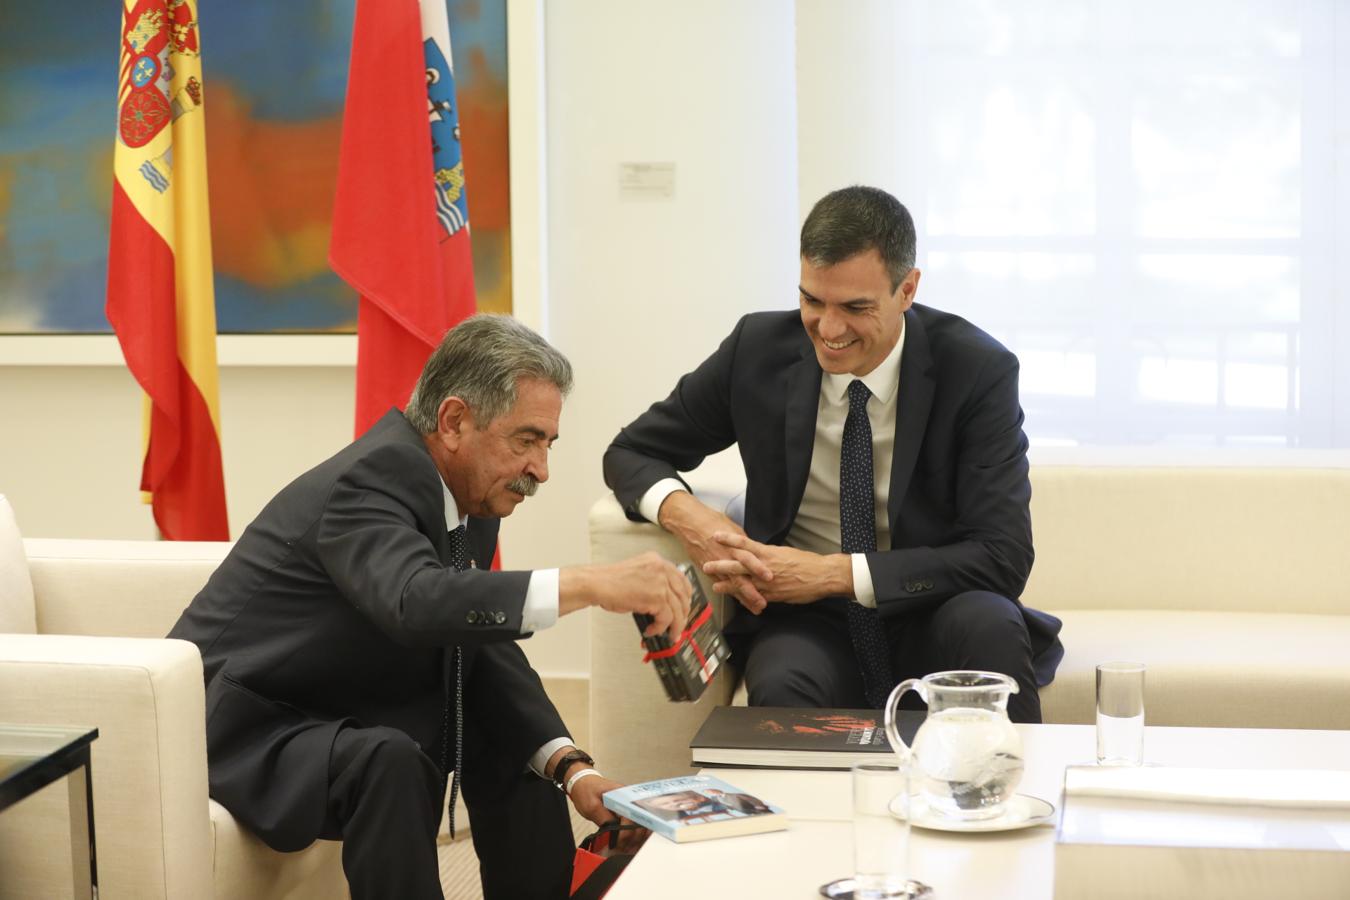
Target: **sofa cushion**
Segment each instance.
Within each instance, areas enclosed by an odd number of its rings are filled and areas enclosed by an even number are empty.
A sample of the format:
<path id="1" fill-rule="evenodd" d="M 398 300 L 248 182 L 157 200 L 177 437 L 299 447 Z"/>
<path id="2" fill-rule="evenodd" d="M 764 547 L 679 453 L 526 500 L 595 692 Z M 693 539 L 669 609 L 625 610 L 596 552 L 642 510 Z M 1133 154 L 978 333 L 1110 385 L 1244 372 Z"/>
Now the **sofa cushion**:
<path id="1" fill-rule="evenodd" d="M 252 900 L 263 897 L 291 900 L 331 900 L 350 896 L 341 863 L 342 843 L 337 841 L 317 841 L 302 851 L 283 853 L 272 849 L 240 825 L 224 807 L 214 800 L 209 800 L 213 846 L 213 880 L 215 900 Z"/>
<path id="2" fill-rule="evenodd" d="M 1350 615 L 1350 554 L 1343 549 L 1350 530 L 1350 469 L 1200 467 L 1190 468 L 1058 466 L 1031 467 L 1035 563 L 1021 601 L 1039 610 L 1155 608 L 1259 613 L 1275 611 L 1321 615 Z"/>
<path id="3" fill-rule="evenodd" d="M 5 496 L 0 493 L 0 633 L 14 633 L 33 634 L 36 630 L 36 623 L 33 591 L 23 543 L 12 508 Z"/>
<path id="4" fill-rule="evenodd" d="M 1065 621 L 1061 636 L 1067 652 L 1053 683 L 1041 690 L 1043 717 L 1047 723 L 1094 723 L 1095 665 L 1116 659 L 1146 664 L 1145 703 L 1147 725 L 1350 729 L 1350 616 L 1161 610 L 1067 610 L 1052 610 Z"/>
<path id="5" fill-rule="evenodd" d="M 164 637 L 233 546 L 227 542 L 53 539 L 29 539 L 24 542 L 35 595 L 36 619 L 42 633 L 135 637 Z"/>

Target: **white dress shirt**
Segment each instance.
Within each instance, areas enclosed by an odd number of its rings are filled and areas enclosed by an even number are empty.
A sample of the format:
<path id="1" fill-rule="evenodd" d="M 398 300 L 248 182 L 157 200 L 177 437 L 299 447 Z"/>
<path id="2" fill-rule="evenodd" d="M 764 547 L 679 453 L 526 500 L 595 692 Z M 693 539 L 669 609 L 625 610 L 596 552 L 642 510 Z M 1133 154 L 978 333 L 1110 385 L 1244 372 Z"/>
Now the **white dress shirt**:
<path id="1" fill-rule="evenodd" d="M 559 610 L 559 569 L 533 570 L 528 586 L 522 616 L 521 634 L 525 635 L 550 627 L 557 622 Z M 553 754 L 564 746 L 575 746 L 570 736 L 563 736 L 549 741 L 533 754 L 529 762 L 529 768 L 542 778 L 546 778 L 546 764 Z M 450 531 L 467 524 L 467 516 L 460 517 L 455 499 L 442 480 L 446 530 Z"/>
<path id="2" fill-rule="evenodd" d="M 842 437 L 848 410 L 847 386 L 854 380 L 862 380 L 872 394 L 866 406 L 872 434 L 875 521 L 878 551 L 891 549 L 887 508 L 897 415 L 898 381 L 905 335 L 903 326 L 895 347 L 873 371 L 863 376 L 822 373 L 811 462 L 803 498 L 786 540 L 788 546 L 822 555 L 841 552 L 839 480 Z M 864 606 L 876 608 L 875 592 L 865 553 L 852 553 L 851 558 L 855 600 Z M 686 489 L 678 480 L 667 478 L 656 483 L 640 499 L 637 510 L 645 519 L 656 523 L 660 505 L 671 492 Z"/>

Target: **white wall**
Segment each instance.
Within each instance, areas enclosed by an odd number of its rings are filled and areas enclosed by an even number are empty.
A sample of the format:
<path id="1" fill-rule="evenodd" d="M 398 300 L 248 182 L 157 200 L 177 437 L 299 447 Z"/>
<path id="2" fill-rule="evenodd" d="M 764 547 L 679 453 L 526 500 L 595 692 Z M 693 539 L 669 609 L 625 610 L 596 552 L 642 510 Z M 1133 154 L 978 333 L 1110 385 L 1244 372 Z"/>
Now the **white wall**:
<path id="1" fill-rule="evenodd" d="M 589 559 L 586 512 L 603 491 L 600 456 L 619 428 L 672 388 L 676 379 L 708 355 L 742 313 L 751 309 L 789 306 L 795 303 L 797 207 L 792 5 L 772 1 L 727 3 L 707 0 L 677 4 L 596 0 L 588 3 L 550 2 L 546 12 L 548 239 L 547 334 L 574 362 L 578 386 L 564 408 L 560 439 L 552 453 L 550 482 L 504 525 L 504 541 L 514 558 L 530 568 Z M 669 199 L 627 199 L 619 194 L 621 162 L 674 162 L 676 187 Z M 556 629 L 588 661 L 589 640 L 582 615 Z"/>
<path id="2" fill-rule="evenodd" d="M 110 538 L 152 539 L 156 533 L 149 507 L 141 502 L 138 489 L 141 451 L 141 393 L 124 365 L 0 365 L 0 422 L 8 423 L 0 447 L 0 491 L 10 498 L 23 534 L 32 537 Z M 279 488 L 351 440 L 354 411 L 354 373 L 346 366 L 226 366 L 220 369 L 223 451 L 231 534 L 237 535 Z"/>
<path id="3" fill-rule="evenodd" d="M 833 0 L 797 0 L 797 83 L 800 213 L 803 220 L 813 204 L 828 192 L 854 183 L 885 188 L 908 205 L 914 202 L 906 185 L 898 183 L 899 159 L 910 143 L 899 115 L 895 74 L 897 54 L 901 52 L 896 40 L 896 0 L 851 0 L 846 5 Z"/>

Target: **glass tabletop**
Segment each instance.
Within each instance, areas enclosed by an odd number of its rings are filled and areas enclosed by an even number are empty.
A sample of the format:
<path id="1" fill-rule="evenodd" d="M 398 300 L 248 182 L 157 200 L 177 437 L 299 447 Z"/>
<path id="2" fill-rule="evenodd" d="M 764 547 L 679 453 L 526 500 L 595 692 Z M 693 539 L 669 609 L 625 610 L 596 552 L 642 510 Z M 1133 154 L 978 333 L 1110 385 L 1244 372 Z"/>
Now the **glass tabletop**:
<path id="1" fill-rule="evenodd" d="M 0 722 L 0 788 L 33 766 L 89 743 L 97 737 L 97 729 L 85 726 L 39 726 L 12 724 Z"/>

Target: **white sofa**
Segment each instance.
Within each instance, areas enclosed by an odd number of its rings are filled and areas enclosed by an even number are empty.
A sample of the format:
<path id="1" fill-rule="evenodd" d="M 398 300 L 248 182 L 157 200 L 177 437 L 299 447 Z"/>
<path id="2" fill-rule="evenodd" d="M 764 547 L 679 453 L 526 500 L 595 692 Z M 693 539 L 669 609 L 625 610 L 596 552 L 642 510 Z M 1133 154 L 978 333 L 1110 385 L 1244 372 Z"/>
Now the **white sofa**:
<path id="1" fill-rule="evenodd" d="M 1036 561 L 1023 601 L 1063 618 L 1066 655 L 1054 682 L 1041 691 L 1044 720 L 1056 723 L 1091 723 L 1094 718 L 1094 665 L 1118 658 L 1146 663 L 1147 722 L 1162 725 L 1347 729 L 1350 720 L 1350 469 L 1033 466 L 1032 514 Z M 729 702 L 733 686 L 727 678 L 697 704 L 667 704 L 654 674 L 644 669 L 633 623 L 611 616 L 592 616 L 591 748 L 616 778 L 636 780 L 666 776 L 689 768 L 688 742 L 712 704 Z M 652 548 L 674 561 L 685 558 L 679 543 L 652 524 L 628 522 L 612 495 L 596 502 L 590 516 L 592 562 L 611 562 Z"/>
<path id="2" fill-rule="evenodd" d="M 229 544 L 135 541 L 20 539 L 11 508 L 0 494 L 0 723 L 86 725 L 100 729 L 91 749 L 100 898 L 104 900 L 258 900 L 262 898 L 347 898 L 338 843 L 321 841 L 296 854 L 276 853 L 241 828 L 221 806 L 208 799 L 202 663 L 194 644 L 162 638 L 226 553 Z M 65 785 L 59 782 L 0 814 L 0 898 L 70 897 L 72 887 Z"/>

